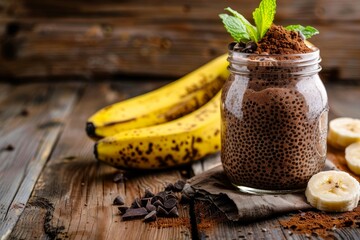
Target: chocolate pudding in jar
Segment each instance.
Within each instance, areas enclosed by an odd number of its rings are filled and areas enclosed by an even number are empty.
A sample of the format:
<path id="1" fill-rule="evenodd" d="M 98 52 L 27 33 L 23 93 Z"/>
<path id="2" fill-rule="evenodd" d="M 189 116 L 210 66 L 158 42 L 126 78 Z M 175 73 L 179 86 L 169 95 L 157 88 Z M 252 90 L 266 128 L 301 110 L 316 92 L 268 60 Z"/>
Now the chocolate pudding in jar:
<path id="1" fill-rule="evenodd" d="M 322 170 L 325 164 L 326 154 L 327 119 L 328 107 L 326 91 L 318 75 L 320 58 L 318 48 L 300 46 L 303 52 L 297 53 L 248 53 L 235 50 L 233 44 L 229 52 L 229 69 L 231 74 L 223 89 L 221 110 L 222 116 L 222 144 L 221 159 L 225 172 L 232 184 L 242 191 L 250 193 L 282 193 L 303 190 L 311 176 Z"/>

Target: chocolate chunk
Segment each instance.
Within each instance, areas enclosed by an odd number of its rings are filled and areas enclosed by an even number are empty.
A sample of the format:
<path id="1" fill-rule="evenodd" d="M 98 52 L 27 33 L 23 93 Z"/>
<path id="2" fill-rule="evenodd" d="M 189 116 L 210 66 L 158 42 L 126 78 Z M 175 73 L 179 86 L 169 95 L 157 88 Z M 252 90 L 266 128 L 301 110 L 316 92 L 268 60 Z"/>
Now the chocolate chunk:
<path id="1" fill-rule="evenodd" d="M 150 203 L 152 198 L 144 198 L 146 197 L 142 198 L 141 201 L 140 199 L 142 207 L 145 207 L 149 201 Z"/>
<path id="2" fill-rule="evenodd" d="M 145 193 L 144 197 L 147 198 L 151 198 L 155 196 L 150 190 L 146 189 L 145 192 Z"/>
<path id="3" fill-rule="evenodd" d="M 171 209 L 175 206 L 177 205 L 177 199 L 173 198 L 171 198 L 167 200 L 164 202 L 164 205 L 165 209 L 169 210 L 170 209 Z"/>
<path id="4" fill-rule="evenodd" d="M 171 183 L 170 183 L 165 187 L 165 191 L 173 191 L 174 187 L 175 186 Z"/>
<path id="5" fill-rule="evenodd" d="M 163 206 L 163 203 L 159 200 L 156 201 L 152 204 L 156 207 L 161 206 Z"/>
<path id="6" fill-rule="evenodd" d="M 157 199 L 158 197 L 160 201 L 163 202 L 164 202 L 164 201 L 166 197 L 166 195 L 168 195 L 166 192 L 162 191 L 156 194 Z"/>
<path id="7" fill-rule="evenodd" d="M 257 48 L 257 44 L 255 42 L 251 41 L 250 41 L 246 43 L 245 49 L 248 49 L 252 51 L 250 52 L 254 52 Z"/>
<path id="8" fill-rule="evenodd" d="M 181 192 L 183 189 L 185 185 L 185 181 L 183 180 L 178 180 L 174 185 L 174 192 Z"/>
<path id="9" fill-rule="evenodd" d="M 148 202 L 146 206 L 146 208 L 148 211 L 149 212 L 156 210 L 156 206 L 155 206 L 149 202 Z"/>
<path id="10" fill-rule="evenodd" d="M 178 197 L 173 193 L 171 193 L 167 195 L 165 199 L 165 201 L 169 199 L 178 199 Z"/>
<path id="11" fill-rule="evenodd" d="M 20 113 L 21 116 L 25 117 L 29 115 L 29 111 L 25 108 L 21 110 Z"/>
<path id="12" fill-rule="evenodd" d="M 179 215 L 177 207 L 173 207 L 168 213 L 168 217 L 179 217 Z"/>
<path id="13" fill-rule="evenodd" d="M 7 146 L 3 148 L 5 151 L 13 151 L 14 150 L 14 146 L 10 144 L 7 145 Z"/>
<path id="14" fill-rule="evenodd" d="M 116 183 L 120 182 L 124 182 L 126 179 L 126 178 L 123 173 L 118 173 L 114 176 L 113 181 L 113 182 L 117 182 Z"/>
<path id="15" fill-rule="evenodd" d="M 157 211 L 158 215 L 161 216 L 168 216 L 169 212 L 168 214 L 167 210 L 165 210 L 162 206 L 158 206 Z"/>
<path id="16" fill-rule="evenodd" d="M 121 196 L 117 196 L 113 201 L 113 205 L 124 205 L 124 201 L 122 197 Z"/>
<path id="17" fill-rule="evenodd" d="M 146 209 L 144 208 L 131 208 L 126 211 L 126 213 L 122 216 L 122 220 L 125 221 L 133 219 L 137 219 L 145 217 L 148 213 Z"/>
<path id="18" fill-rule="evenodd" d="M 118 209 L 121 215 L 124 214 L 125 214 L 125 212 L 130 208 L 126 206 L 121 206 L 119 207 L 118 208 Z"/>
<path id="19" fill-rule="evenodd" d="M 145 216 L 144 219 L 145 222 L 150 222 L 155 221 L 157 217 L 156 214 L 156 210 L 154 210 L 152 211 Z"/>
<path id="20" fill-rule="evenodd" d="M 134 209 L 139 208 L 141 208 L 142 207 L 141 202 L 139 198 L 135 198 L 135 199 L 132 203 L 130 208 Z"/>

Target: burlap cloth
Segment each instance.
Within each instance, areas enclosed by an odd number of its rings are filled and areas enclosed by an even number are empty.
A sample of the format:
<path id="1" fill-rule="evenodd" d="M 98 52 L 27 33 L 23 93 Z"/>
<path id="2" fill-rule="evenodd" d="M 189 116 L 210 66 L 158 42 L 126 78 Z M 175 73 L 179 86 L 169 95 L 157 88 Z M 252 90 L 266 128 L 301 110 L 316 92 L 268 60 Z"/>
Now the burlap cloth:
<path id="1" fill-rule="evenodd" d="M 234 187 L 231 184 L 224 173 L 221 164 L 215 167 L 191 178 L 187 182 L 184 188 L 183 192 L 190 197 L 195 197 L 195 199 L 206 200 L 211 202 L 221 211 L 226 215 L 229 220 L 236 221 L 252 221 L 298 210 L 305 210 L 313 208 L 306 202 L 304 192 L 284 194 L 274 195 L 255 195 L 242 193 Z M 334 169 L 336 168 L 328 159 L 324 171 Z"/>

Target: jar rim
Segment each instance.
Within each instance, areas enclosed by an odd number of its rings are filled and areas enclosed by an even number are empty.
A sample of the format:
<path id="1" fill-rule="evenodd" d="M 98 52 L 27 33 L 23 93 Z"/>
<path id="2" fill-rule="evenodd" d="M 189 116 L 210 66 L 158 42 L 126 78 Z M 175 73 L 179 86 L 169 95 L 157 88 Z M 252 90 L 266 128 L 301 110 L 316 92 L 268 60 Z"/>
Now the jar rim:
<path id="1" fill-rule="evenodd" d="M 240 52 L 229 49 L 228 52 L 233 54 L 245 56 L 254 57 L 275 57 L 284 56 L 293 57 L 300 56 L 319 55 L 320 51 L 319 48 L 318 48 L 313 45 L 306 45 L 313 51 L 306 53 L 287 54 L 262 54 L 248 53 Z"/>

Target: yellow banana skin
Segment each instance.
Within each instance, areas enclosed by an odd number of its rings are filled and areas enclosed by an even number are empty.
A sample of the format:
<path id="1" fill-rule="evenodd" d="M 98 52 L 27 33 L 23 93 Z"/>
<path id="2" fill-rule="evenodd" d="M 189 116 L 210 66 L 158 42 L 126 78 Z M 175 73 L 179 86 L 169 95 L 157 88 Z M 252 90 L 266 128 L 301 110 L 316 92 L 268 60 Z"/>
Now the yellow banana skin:
<path id="1" fill-rule="evenodd" d="M 100 110 L 88 119 L 86 127 L 86 131 L 89 137 L 96 139 L 114 135 L 125 130 L 146 127 L 164 123 L 181 117 L 197 109 L 209 101 L 222 87 L 228 76 L 226 53 L 176 81 L 151 92 L 108 106 Z"/>
<path id="2" fill-rule="evenodd" d="M 185 116 L 173 121 L 158 125 L 149 127 L 124 131 L 116 135 L 105 138 L 99 141 L 95 144 L 94 151 L 96 158 L 115 167 L 127 169 L 159 169 L 173 167 L 193 162 L 202 158 L 207 155 L 219 151 L 221 146 L 220 133 L 220 91 L 212 100 L 197 110 Z"/>

